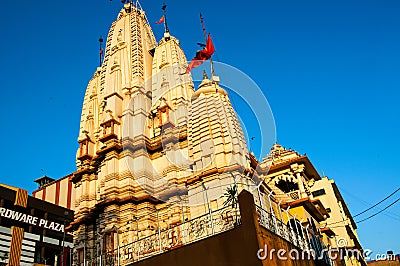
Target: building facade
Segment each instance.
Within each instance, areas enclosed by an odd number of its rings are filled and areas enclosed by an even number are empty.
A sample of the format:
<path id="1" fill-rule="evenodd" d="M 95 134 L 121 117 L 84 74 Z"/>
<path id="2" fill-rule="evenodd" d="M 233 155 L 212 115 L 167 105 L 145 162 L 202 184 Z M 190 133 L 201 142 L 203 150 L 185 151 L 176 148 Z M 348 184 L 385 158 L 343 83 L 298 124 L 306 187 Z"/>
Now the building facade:
<path id="1" fill-rule="evenodd" d="M 47 176 L 40 177 L 34 181 L 38 184 L 38 189 L 32 192 L 32 196 L 34 197 L 51 203 L 74 211 L 74 206 L 75 194 L 73 188 L 73 184 L 71 180 L 73 175 L 71 174 L 55 180 Z"/>
<path id="2" fill-rule="evenodd" d="M 324 232 L 324 241 L 331 247 L 337 249 L 344 254 L 349 254 L 343 257 L 343 264 L 354 264 L 359 265 L 360 263 L 364 265 L 366 261 L 361 261 L 357 258 L 362 256 L 362 247 L 356 231 L 357 226 L 347 206 L 347 204 L 344 200 L 334 180 L 331 180 L 326 177 L 324 177 L 316 182 L 312 192 L 313 197 L 319 199 L 325 206 L 329 206 L 328 210 L 330 215 L 321 225 L 322 227 L 321 231 Z M 361 256 L 352 256 L 349 251 L 357 251 Z"/>
<path id="3" fill-rule="evenodd" d="M 34 192 L 34 196 L 75 211 L 74 220 L 71 224 L 74 245 L 73 260 L 75 265 L 126 265 L 234 230 L 241 226 L 241 213 L 237 200 L 239 193 L 245 189 L 252 195 L 257 234 L 260 238 L 267 231 L 288 246 L 293 245 L 300 250 L 316 250 L 321 257 L 318 261 L 324 265 L 346 265 L 341 261 L 332 260 L 321 252 L 332 245 L 332 236 L 343 236 L 354 246 L 359 243 L 354 226 L 350 224 L 350 230 L 330 230 L 326 225 L 337 219 L 337 214 L 330 216 L 338 208 L 345 212 L 344 201 L 328 181 L 320 176 L 308 158 L 275 143 L 266 159 L 259 161 L 248 150 L 242 129 L 226 90 L 220 86 L 220 78 L 213 74 L 210 78 L 205 74 L 201 83 L 195 86 L 190 73 L 184 74 L 187 67 L 187 60 L 178 39 L 171 35 L 167 27 L 162 39 L 157 42 L 143 10 L 130 1 L 122 9 L 112 24 L 107 38 L 104 59 L 89 82 L 84 96 L 78 140 L 79 146 L 76 156 L 77 171 L 58 180 L 38 179 L 39 189 Z M 326 186 L 333 188 L 328 198 L 322 198 L 312 193 Z M 267 241 L 261 241 L 257 244 L 260 249 Z"/>
<path id="4" fill-rule="evenodd" d="M 324 244 L 324 248 L 332 250 L 332 259 L 338 265 L 366 265 L 361 245 L 356 231 L 357 226 L 336 184 L 333 180 L 320 176 L 311 162 L 306 155 L 301 155 L 295 151 L 286 149 L 279 144 L 275 144 L 271 150 L 270 157 L 272 161 L 271 167 L 266 179 L 268 184 L 275 193 L 276 198 L 284 209 L 289 208 L 289 212 L 302 222 L 305 226 L 309 226 L 315 234 Z"/>
<path id="5" fill-rule="evenodd" d="M 0 184 L 0 263 L 11 266 L 26 265 L 69 265 L 72 259 L 72 234 L 65 231 L 66 225 L 73 220 L 74 215 L 72 211 L 50 203 L 29 196 L 26 190 L 12 187 Z"/>
<path id="6" fill-rule="evenodd" d="M 81 263 L 83 254 L 89 260 L 98 256 L 100 252 L 114 250 L 120 245 L 131 242 L 182 222 L 204 214 L 210 209 L 216 209 L 224 204 L 219 196 L 232 181 L 231 173 L 241 174 L 250 169 L 247 149 L 241 127 L 225 90 L 219 86 L 216 77 L 209 79 L 205 76 L 195 92 L 190 73 L 182 75 L 187 67 L 187 60 L 177 39 L 166 30 L 162 39 L 157 43 L 143 11 L 131 2 L 124 5 L 116 21 L 112 24 L 107 38 L 104 61 L 94 74 L 88 85 L 84 99 L 78 142 L 80 146 L 77 152 L 77 170 L 72 177 L 75 194 L 74 246 L 77 251 L 75 260 Z M 137 228 L 125 226 L 133 221 L 137 224 Z M 117 234 L 124 230 L 129 231 L 118 238 Z"/>

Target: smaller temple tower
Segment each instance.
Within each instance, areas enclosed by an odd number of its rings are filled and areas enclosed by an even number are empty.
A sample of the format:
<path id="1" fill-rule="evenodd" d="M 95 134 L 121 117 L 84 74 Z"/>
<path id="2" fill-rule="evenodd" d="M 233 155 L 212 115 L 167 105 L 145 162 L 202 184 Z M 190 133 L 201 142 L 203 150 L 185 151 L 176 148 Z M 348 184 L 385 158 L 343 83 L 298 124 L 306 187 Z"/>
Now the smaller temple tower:
<path id="1" fill-rule="evenodd" d="M 202 195 L 202 190 L 208 190 L 208 198 L 215 207 L 222 207 L 222 202 L 221 195 L 225 192 L 226 188 L 234 184 L 233 176 L 242 174 L 249 171 L 250 165 L 247 147 L 241 126 L 234 110 L 231 104 L 227 93 L 219 84 L 219 77 L 214 76 L 211 80 L 204 73 L 204 78 L 197 90 L 193 95 L 189 109 L 189 118 L 188 129 L 189 155 L 192 161 L 193 178 L 188 181 L 190 205 L 193 206 L 199 204 L 205 200 L 203 196 L 199 197 L 193 195 Z"/>

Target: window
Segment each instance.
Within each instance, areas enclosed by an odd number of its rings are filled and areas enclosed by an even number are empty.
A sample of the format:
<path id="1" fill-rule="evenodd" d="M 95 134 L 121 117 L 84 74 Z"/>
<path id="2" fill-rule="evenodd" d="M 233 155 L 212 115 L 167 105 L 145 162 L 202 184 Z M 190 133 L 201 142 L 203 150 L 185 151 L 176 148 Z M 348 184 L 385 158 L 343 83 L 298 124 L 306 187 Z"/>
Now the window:
<path id="1" fill-rule="evenodd" d="M 298 183 L 295 182 L 291 179 L 285 179 L 280 178 L 279 180 L 275 182 L 275 186 L 277 187 L 285 193 L 289 193 L 290 192 L 299 190 L 299 188 Z"/>
<path id="2" fill-rule="evenodd" d="M 109 232 L 104 235 L 103 244 L 103 251 L 113 251 L 114 249 L 114 232 Z"/>
<path id="3" fill-rule="evenodd" d="M 316 197 L 323 195 L 325 195 L 326 194 L 324 189 L 319 189 L 321 190 L 317 190 L 313 192 L 312 193 L 313 196 Z"/>
<path id="4" fill-rule="evenodd" d="M 84 264 L 84 248 L 79 248 L 78 251 L 78 264 L 79 266 L 83 266 Z"/>

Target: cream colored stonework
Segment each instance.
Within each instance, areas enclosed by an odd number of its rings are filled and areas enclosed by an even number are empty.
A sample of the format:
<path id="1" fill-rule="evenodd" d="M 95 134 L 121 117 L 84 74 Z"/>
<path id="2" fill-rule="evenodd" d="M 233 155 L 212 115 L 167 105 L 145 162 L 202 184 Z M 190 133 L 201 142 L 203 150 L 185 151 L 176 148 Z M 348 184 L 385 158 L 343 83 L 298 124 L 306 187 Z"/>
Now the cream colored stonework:
<path id="1" fill-rule="evenodd" d="M 112 25 L 107 39 L 104 62 L 95 72 L 88 85 L 84 98 L 79 136 L 80 147 L 77 152 L 77 170 L 73 176 L 75 199 L 74 206 L 75 212 L 74 233 L 75 249 L 86 247 L 88 259 L 98 256 L 104 234 L 117 229 L 121 231 L 119 246 L 128 243 L 173 225 L 207 212 L 209 207 L 215 209 L 224 206 L 222 195 L 225 189 L 233 183 L 231 172 L 237 174 L 249 168 L 248 152 L 241 127 L 225 90 L 220 87 L 217 82 L 205 78 L 196 92 L 190 74 L 183 74 L 187 66 L 187 60 L 177 39 L 166 32 L 158 45 L 146 20 L 144 12 L 131 3 L 125 5 Z M 114 249 L 119 244 L 115 240 Z"/>
<path id="2" fill-rule="evenodd" d="M 268 173 L 267 180 L 268 178 L 268 184 L 273 191 L 275 192 L 275 196 L 278 200 L 282 200 L 288 202 L 302 198 L 310 195 L 309 184 L 312 184 L 314 182 L 313 178 L 306 175 L 305 172 L 305 163 L 300 163 L 295 160 L 302 156 L 297 152 L 292 150 L 288 150 L 278 144 L 274 144 L 268 157 L 264 158 L 264 162 L 270 164 L 272 168 L 276 168 L 281 164 L 288 163 L 288 166 L 280 168 L 279 170 L 272 173 Z M 298 189 L 287 193 L 276 187 L 276 183 L 280 181 L 278 180 L 292 181 L 298 185 Z"/>
<path id="3" fill-rule="evenodd" d="M 80 145 L 76 155 L 77 171 L 69 178 L 73 183 L 71 208 L 75 210 L 75 219 L 73 223 L 75 251 L 85 250 L 86 262 L 99 257 L 102 251 L 105 237 L 109 232 L 118 232 L 118 236 L 107 250 L 112 250 L 158 232 L 222 207 L 224 203 L 223 193 L 236 183 L 239 191 L 246 189 L 251 191 L 258 205 L 268 211 L 273 212 L 285 222 L 289 219 L 282 216 L 281 206 L 305 199 L 314 200 L 312 192 L 322 188 L 326 188 L 327 194 L 318 198 L 323 204 L 312 202 L 324 214 L 316 214 L 302 206 L 295 207 L 289 212 L 306 223 L 315 223 L 318 230 L 344 219 L 357 240 L 343 227 L 333 230 L 337 237 L 343 237 L 351 245 L 356 245 L 358 238 L 349 213 L 340 195 L 334 190 L 333 181 L 320 177 L 308 157 L 276 144 L 272 147 L 270 154 L 260 162 L 248 150 L 241 126 L 226 92 L 219 83 L 219 77 L 205 77 L 196 90 L 190 74 L 183 74 L 187 66 L 187 60 L 178 40 L 167 31 L 157 44 L 143 10 L 129 2 L 120 12 L 116 21 L 111 25 L 106 44 L 104 62 L 96 70 L 88 84 L 83 102 L 78 141 Z M 52 183 L 36 192 L 35 197 L 55 202 L 56 185 Z M 58 202 L 63 206 L 68 203 L 65 192 Z M 287 189 L 278 182 L 295 184 L 295 188 Z M 63 192 L 68 185 L 66 177 L 60 184 Z M 333 239 L 325 237 L 325 243 L 333 246 Z M 331 216 L 324 212 L 324 208 L 331 208 Z M 74 252 L 74 263 L 78 261 L 78 252 Z"/>

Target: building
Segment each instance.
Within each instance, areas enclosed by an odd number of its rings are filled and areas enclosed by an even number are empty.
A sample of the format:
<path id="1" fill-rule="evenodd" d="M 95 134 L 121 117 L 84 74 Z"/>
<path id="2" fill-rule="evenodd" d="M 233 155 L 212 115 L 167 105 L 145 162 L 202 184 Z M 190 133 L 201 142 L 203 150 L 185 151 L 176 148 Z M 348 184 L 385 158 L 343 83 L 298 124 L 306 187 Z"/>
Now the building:
<path id="1" fill-rule="evenodd" d="M 398 254 L 396 255 L 389 251 L 388 254 L 382 255 L 380 259 L 378 260 L 376 260 L 368 261 L 368 266 L 399 266 L 400 264 L 400 254 Z"/>
<path id="2" fill-rule="evenodd" d="M 72 234 L 65 232 L 64 228 L 74 217 L 73 211 L 67 209 L 29 196 L 26 190 L 12 187 L 0 184 L 0 263 L 6 264 L 11 266 L 40 264 L 51 265 L 68 265 L 71 260 L 72 252 Z"/>
<path id="3" fill-rule="evenodd" d="M 216 246 L 235 235 L 251 234 L 252 238 L 246 238 L 244 243 L 251 243 L 241 257 L 233 259 L 222 258 L 236 262 L 256 261 L 251 265 L 268 265 L 268 260 L 256 259 L 257 252 L 265 246 L 308 253 L 315 251 L 317 256 L 310 259 L 299 259 L 301 265 L 333 265 L 333 261 L 322 252 L 330 243 L 325 241 L 323 225 L 330 216 L 327 204 L 311 194 L 315 184 L 322 179 L 308 158 L 276 144 L 264 160 L 258 161 L 248 150 L 242 129 L 226 90 L 220 86 L 220 78 L 213 73 L 210 78 L 205 74 L 200 84 L 195 86 L 190 73 L 186 74 L 187 60 L 178 39 L 172 36 L 167 26 L 163 37 L 158 43 L 141 7 L 129 0 L 124 6 L 111 26 L 106 43 L 104 59 L 89 82 L 84 96 L 78 141 L 80 145 L 76 155 L 77 171 L 57 181 L 44 177 L 37 180 L 40 186 L 33 196 L 75 211 L 71 228 L 74 233 L 73 265 L 129 265 L 146 259 L 146 263 L 184 265 L 189 261 L 171 262 L 175 254 L 188 251 L 184 258 L 196 257 L 200 259 L 196 265 L 213 264 L 204 255 L 194 254 L 193 246 L 199 246 L 205 253 L 207 244 Z M 237 242 L 229 246 L 220 246 L 219 250 L 237 250 L 241 243 Z M 293 265 L 297 262 L 288 261 L 284 265 Z M 237 202 L 239 193 L 244 200 Z"/>
<path id="4" fill-rule="evenodd" d="M 206 76 L 195 92 L 190 73 L 183 75 L 187 66 L 187 59 L 180 47 L 179 40 L 172 36 L 167 28 L 162 39 L 157 43 L 143 10 L 131 2 L 124 5 L 116 20 L 111 26 L 106 43 L 104 60 L 89 82 L 84 99 L 79 136 L 80 147 L 77 152 L 77 170 L 71 178 L 75 191 L 74 245 L 77 251 L 75 259 L 79 264 L 84 253 L 88 260 L 98 257 L 101 249 L 111 251 L 117 248 L 118 244 L 123 245 L 173 226 L 223 206 L 223 200 L 219 197 L 232 181 L 231 173 L 240 174 L 250 170 L 247 148 L 240 125 L 225 90 L 218 85 L 218 80 L 215 76 L 210 79 Z M 127 234 L 122 234 L 118 240 L 116 234 L 120 230 L 128 230 Z M 137 223 L 138 232 L 133 225 L 127 229 L 126 225 L 133 222 Z M 208 201 L 204 198 L 207 192 Z M 97 236 L 102 235 L 103 240 Z"/>
<path id="5" fill-rule="evenodd" d="M 337 265 L 366 265 L 361 245 L 356 231 L 357 226 L 335 182 L 325 177 L 320 176 L 311 162 L 306 155 L 301 155 L 295 151 L 286 149 L 279 144 L 275 144 L 271 151 L 270 157 L 265 160 L 272 160 L 272 164 L 267 176 L 267 183 L 275 193 L 276 199 L 280 201 L 283 208 L 290 208 L 289 212 L 303 222 L 305 226 L 309 226 L 321 240 L 324 243 L 325 247 L 336 251 L 333 257 Z"/>
<path id="6" fill-rule="evenodd" d="M 39 199 L 44 200 L 53 204 L 72 210 L 74 210 L 74 206 L 73 203 L 75 199 L 75 194 L 73 190 L 73 185 L 71 179 L 73 174 L 71 174 L 55 180 L 47 176 L 40 177 L 34 181 L 38 184 L 38 189 L 32 192 L 32 196 Z"/>
<path id="7" fill-rule="evenodd" d="M 365 265 L 365 261 L 356 258 L 362 258 L 362 248 L 356 231 L 357 226 L 347 206 L 347 204 L 344 200 L 334 180 L 330 180 L 326 177 L 324 177 L 316 182 L 312 191 L 313 197 L 320 200 L 325 206 L 329 206 L 328 210 L 330 215 L 321 225 L 321 232 L 323 232 L 325 242 L 331 247 L 337 249 L 344 254 L 349 254 L 343 257 L 343 264 Z M 349 251 L 354 251 L 358 252 L 358 255 L 352 256 L 353 252 L 346 252 Z"/>

